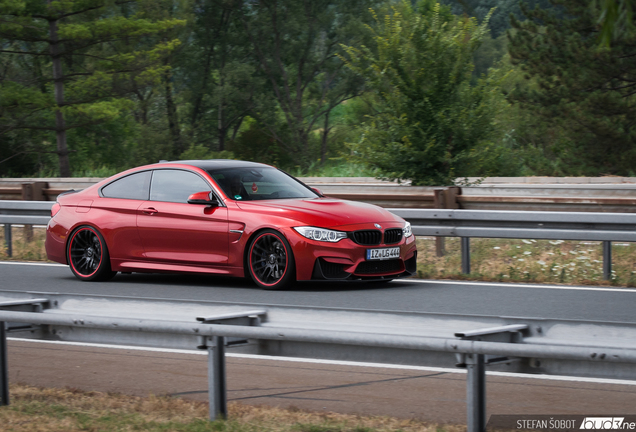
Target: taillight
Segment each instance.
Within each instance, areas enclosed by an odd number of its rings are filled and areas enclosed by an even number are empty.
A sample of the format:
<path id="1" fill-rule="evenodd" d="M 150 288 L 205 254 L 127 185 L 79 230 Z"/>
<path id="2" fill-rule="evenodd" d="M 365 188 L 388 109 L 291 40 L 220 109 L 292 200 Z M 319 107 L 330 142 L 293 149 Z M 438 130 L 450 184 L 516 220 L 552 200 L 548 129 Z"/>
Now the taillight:
<path id="1" fill-rule="evenodd" d="M 61 208 L 61 206 L 60 204 L 56 202 L 52 207 L 51 210 L 51 217 L 53 217 L 58 213 Z"/>

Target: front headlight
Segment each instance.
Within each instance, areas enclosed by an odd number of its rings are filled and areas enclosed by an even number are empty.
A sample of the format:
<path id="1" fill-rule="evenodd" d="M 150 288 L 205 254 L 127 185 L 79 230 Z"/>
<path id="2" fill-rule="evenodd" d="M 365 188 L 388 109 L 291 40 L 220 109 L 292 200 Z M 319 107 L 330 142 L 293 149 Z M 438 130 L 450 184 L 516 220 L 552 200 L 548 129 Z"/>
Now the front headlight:
<path id="1" fill-rule="evenodd" d="M 410 222 L 405 222 L 405 225 L 403 229 L 403 237 L 406 238 L 412 236 L 412 230 Z"/>
<path id="2" fill-rule="evenodd" d="M 348 237 L 346 232 L 330 230 L 322 228 L 312 227 L 294 227 L 294 230 L 303 236 L 309 239 L 318 241 L 331 242 L 337 242 Z"/>

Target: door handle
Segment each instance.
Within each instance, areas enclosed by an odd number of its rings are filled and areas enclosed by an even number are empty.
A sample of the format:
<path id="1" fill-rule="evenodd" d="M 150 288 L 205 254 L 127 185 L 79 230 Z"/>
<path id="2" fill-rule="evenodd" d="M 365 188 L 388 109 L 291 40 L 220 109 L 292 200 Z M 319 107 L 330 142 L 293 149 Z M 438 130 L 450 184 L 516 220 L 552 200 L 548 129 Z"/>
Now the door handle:
<path id="1" fill-rule="evenodd" d="M 152 208 L 146 208 L 142 209 L 142 212 L 149 215 L 154 215 L 152 214 L 158 213 L 158 209 L 157 211 L 156 209 L 151 207 Z"/>

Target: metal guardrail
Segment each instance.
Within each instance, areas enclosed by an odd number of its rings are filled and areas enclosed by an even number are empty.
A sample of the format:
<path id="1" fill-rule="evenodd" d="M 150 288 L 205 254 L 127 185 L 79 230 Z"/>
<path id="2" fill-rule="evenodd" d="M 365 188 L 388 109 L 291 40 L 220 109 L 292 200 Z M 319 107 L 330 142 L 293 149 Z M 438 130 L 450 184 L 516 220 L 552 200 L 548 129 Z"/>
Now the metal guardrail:
<path id="1" fill-rule="evenodd" d="M 478 210 L 413 209 L 388 209 L 411 223 L 415 235 L 441 237 L 460 237 L 462 252 L 462 272 L 470 274 L 470 238 L 511 238 L 534 239 L 583 240 L 603 242 L 603 275 L 606 280 L 610 280 L 612 267 L 611 246 L 612 241 L 636 242 L 636 215 L 629 213 L 553 212 Z M 0 222 L 5 226 L 5 241 L 9 257 L 11 254 L 11 224 L 48 224 L 51 202 L 20 201 L 0 201 Z"/>
<path id="2" fill-rule="evenodd" d="M 0 224 L 4 224 L 4 237 L 7 254 L 10 258 L 13 254 L 12 225 L 47 225 L 50 218 L 52 202 L 42 201 L 4 201 L 0 200 Z"/>
<path id="3" fill-rule="evenodd" d="M 606 280 L 610 279 L 612 266 L 611 241 L 623 241 L 632 242 L 636 241 L 636 215 L 628 213 L 552 212 L 478 210 L 411 209 L 389 209 L 394 213 L 411 222 L 414 235 L 444 237 L 461 237 L 462 273 L 470 274 L 470 238 L 510 238 L 602 241 L 603 247 L 603 275 Z"/>
<path id="4" fill-rule="evenodd" d="M 636 379 L 636 324 L 572 321 L 544 319 L 350 310 L 331 308 L 292 307 L 193 301 L 146 299 L 117 297 L 2 291 L 0 296 L 0 365 L 4 370 L 0 380 L 7 389 L 1 402 L 8 404 L 6 349 L 6 333 L 38 339 L 176 348 L 204 349 L 208 350 L 210 406 L 211 419 L 225 414 L 224 349 L 239 349 L 257 354 L 383 362 L 438 366 L 456 365 L 467 369 L 467 420 L 470 432 L 482 432 L 485 427 L 485 368 L 489 366 L 513 372 L 589 376 Z"/>
<path id="5" fill-rule="evenodd" d="M 636 241 L 636 215 L 630 214 L 573 212 L 542 212 L 520 211 L 424 209 L 389 209 L 394 213 L 411 222 L 415 234 L 435 236 L 468 237 L 501 238 L 519 238 L 606 241 Z"/>

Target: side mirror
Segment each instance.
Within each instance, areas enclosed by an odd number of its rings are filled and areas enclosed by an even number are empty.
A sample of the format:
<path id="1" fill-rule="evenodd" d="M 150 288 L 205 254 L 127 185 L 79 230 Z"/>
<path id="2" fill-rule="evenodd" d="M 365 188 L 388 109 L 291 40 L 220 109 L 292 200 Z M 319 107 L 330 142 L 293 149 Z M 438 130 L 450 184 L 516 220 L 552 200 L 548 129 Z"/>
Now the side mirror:
<path id="1" fill-rule="evenodd" d="M 313 187 L 311 187 L 311 190 L 318 194 L 320 197 L 324 197 L 324 195 L 320 189 Z"/>
<path id="2" fill-rule="evenodd" d="M 212 192 L 208 191 L 206 192 L 200 192 L 190 195 L 187 202 L 190 204 L 206 205 L 215 207 L 219 205 L 219 203 L 214 196 Z"/>

